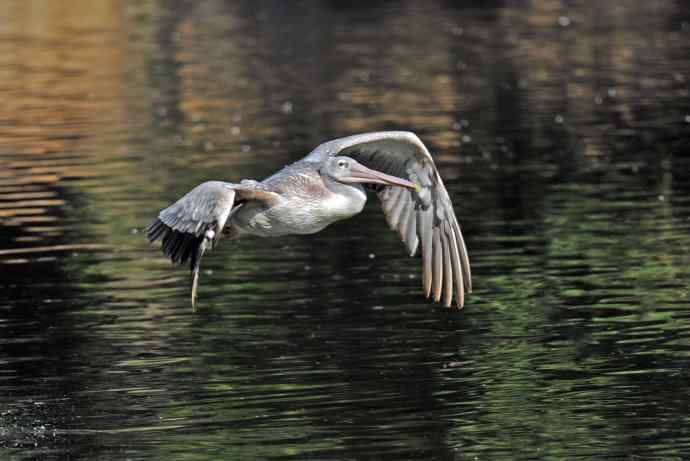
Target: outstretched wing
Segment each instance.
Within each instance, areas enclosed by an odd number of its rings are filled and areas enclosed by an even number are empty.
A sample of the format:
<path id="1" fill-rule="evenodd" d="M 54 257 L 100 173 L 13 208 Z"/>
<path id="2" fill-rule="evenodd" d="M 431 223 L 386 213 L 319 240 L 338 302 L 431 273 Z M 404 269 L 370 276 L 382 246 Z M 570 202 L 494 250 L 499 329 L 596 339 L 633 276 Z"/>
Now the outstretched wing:
<path id="1" fill-rule="evenodd" d="M 205 239 L 212 244 L 216 242 L 220 235 L 235 202 L 235 190 L 232 184 L 219 181 L 208 181 L 197 186 L 174 203 L 160 212 L 147 229 L 147 238 L 152 243 L 162 238 L 162 252 L 175 263 L 183 264 L 190 260 L 192 265 L 196 263 L 197 256 L 195 251 Z"/>
<path id="2" fill-rule="evenodd" d="M 427 298 L 433 292 L 435 302 L 440 300 L 442 295 L 445 306 L 451 306 L 454 290 L 458 307 L 463 307 L 465 292 L 471 292 L 471 271 L 465 243 L 449 196 L 428 150 L 414 132 L 390 131 L 361 134 L 338 139 L 322 144 L 306 157 L 305 161 L 323 161 L 327 156 L 342 155 L 349 156 L 370 168 L 413 181 L 422 187 L 417 191 L 390 186 L 383 187 L 378 193 L 389 226 L 398 233 L 413 257 L 421 244 L 423 264 L 423 282 Z"/>
<path id="3" fill-rule="evenodd" d="M 221 236 L 224 227 L 233 209 L 248 200 L 258 200 L 268 203 L 275 199 L 271 193 L 253 186 L 228 183 L 220 181 L 208 181 L 197 186 L 173 204 L 162 210 L 147 228 L 147 238 L 152 243 L 161 238 L 163 253 L 171 259 L 173 263 L 184 264 L 189 260 L 192 277 L 192 305 L 195 305 L 199 266 L 201 258 L 206 250 L 211 250 Z"/>

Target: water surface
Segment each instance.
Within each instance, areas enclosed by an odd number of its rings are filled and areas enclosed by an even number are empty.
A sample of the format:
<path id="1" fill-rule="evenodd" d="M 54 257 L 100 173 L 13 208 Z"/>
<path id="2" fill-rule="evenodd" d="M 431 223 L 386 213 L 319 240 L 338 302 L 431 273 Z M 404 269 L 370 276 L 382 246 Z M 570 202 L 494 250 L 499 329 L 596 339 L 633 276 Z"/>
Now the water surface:
<path id="1" fill-rule="evenodd" d="M 682 1 L 629 1 L 620 6 L 587 2 L 378 2 L 104 1 L 85 9 L 80 1 L 9 1 L 0 5 L 0 221 L 0 451 L 5 459 L 338 459 L 686 459 L 690 454 L 690 51 L 690 10 Z M 470 249 L 475 290 L 460 313 L 430 304 L 422 295 L 419 259 L 409 259 L 372 199 L 365 213 L 313 236 L 227 242 L 203 261 L 199 313 L 189 309 L 187 271 L 174 267 L 146 243 L 142 230 L 159 209 L 205 179 L 261 178 L 307 153 L 321 141 L 358 132 L 387 129 L 414 129 L 433 152 L 453 200 Z"/>

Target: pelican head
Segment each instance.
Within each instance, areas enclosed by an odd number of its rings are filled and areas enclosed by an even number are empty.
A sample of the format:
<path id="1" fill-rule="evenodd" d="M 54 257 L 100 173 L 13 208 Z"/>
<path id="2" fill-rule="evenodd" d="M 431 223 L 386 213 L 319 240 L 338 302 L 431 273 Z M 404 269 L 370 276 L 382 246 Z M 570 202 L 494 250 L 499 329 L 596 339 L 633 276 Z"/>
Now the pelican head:
<path id="1" fill-rule="evenodd" d="M 363 183 L 368 184 L 378 184 L 403 187 L 417 190 L 418 186 L 414 183 L 407 180 L 386 174 L 366 167 L 352 158 L 345 156 L 335 156 L 327 159 L 322 166 L 320 173 L 333 180 L 347 185 Z"/>

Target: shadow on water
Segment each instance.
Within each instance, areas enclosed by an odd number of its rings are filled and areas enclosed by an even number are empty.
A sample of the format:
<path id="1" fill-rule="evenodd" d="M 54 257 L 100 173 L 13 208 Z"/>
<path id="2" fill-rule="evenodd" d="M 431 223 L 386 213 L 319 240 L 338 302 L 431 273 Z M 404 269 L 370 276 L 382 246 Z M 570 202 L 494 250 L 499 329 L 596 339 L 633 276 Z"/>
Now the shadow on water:
<path id="1" fill-rule="evenodd" d="M 505 2 L 318 2 L 298 8 L 278 2 L 146 2 L 124 5 L 114 0 L 85 11 L 75 2 L 2 3 L 0 14 L 13 20 L 0 24 L 0 336 L 0 448 L 7 459 L 529 459 L 612 458 L 683 459 L 690 453 L 689 336 L 690 188 L 690 11 L 681 1 L 631 2 L 621 5 L 542 1 L 521 5 Z M 174 268 L 145 243 L 141 231 L 156 211 L 204 179 L 260 178 L 301 157 L 323 139 L 378 129 L 415 129 L 432 150 L 454 201 L 470 247 L 476 289 L 463 312 L 444 311 L 423 299 L 418 260 L 408 258 L 373 202 L 362 215 L 312 236 L 226 242 L 204 261 L 198 314 L 189 309 L 186 271 Z"/>

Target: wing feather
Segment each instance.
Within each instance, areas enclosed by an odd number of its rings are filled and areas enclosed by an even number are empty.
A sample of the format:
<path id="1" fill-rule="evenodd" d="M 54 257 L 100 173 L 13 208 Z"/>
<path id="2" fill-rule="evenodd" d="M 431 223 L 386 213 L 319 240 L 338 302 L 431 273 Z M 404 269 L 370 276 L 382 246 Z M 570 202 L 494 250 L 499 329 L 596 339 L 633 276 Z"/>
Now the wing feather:
<path id="1" fill-rule="evenodd" d="M 276 199 L 275 194 L 247 185 L 240 185 L 217 181 L 208 181 L 197 186 L 167 208 L 163 209 L 147 228 L 147 238 L 152 243 L 161 238 L 163 253 L 170 258 L 173 263 L 182 264 L 189 262 L 192 280 L 192 305 L 195 306 L 196 294 L 200 261 L 205 251 L 212 249 L 221 236 L 226 222 L 232 211 L 237 206 L 236 197 L 243 201 L 254 200 L 269 202 Z"/>
<path id="2" fill-rule="evenodd" d="M 401 218 L 396 229 L 401 239 L 404 239 L 406 234 L 405 230 L 406 230 L 409 221 L 414 213 L 414 202 L 407 197 L 402 198 L 404 201 L 403 210 L 401 213 Z"/>
<path id="3" fill-rule="evenodd" d="M 434 301 L 439 302 L 441 297 L 443 270 L 443 261 L 441 241 L 440 236 L 440 232 L 438 227 L 433 227 L 433 261 L 432 284 L 434 299 Z"/>
<path id="4" fill-rule="evenodd" d="M 444 275 L 443 282 L 443 300 L 445 307 L 450 307 L 452 303 L 453 291 L 453 267 L 451 261 L 451 247 L 450 240 L 455 237 L 447 231 L 449 230 L 445 224 L 440 228 L 441 239 L 443 246 L 443 271 Z"/>
<path id="5" fill-rule="evenodd" d="M 418 246 L 419 242 L 419 238 L 417 232 L 417 214 L 413 207 L 411 212 L 410 217 L 407 221 L 406 227 L 402 238 L 407 247 L 408 253 L 411 257 L 415 256 Z"/>
<path id="6" fill-rule="evenodd" d="M 459 300 L 458 304 L 462 305 L 464 300 L 464 284 L 463 282 L 464 276 L 460 268 L 460 257 L 458 247 L 458 243 L 452 230 L 450 225 L 446 223 L 446 232 L 452 236 L 449 240 L 451 248 L 451 258 L 452 270 L 455 275 L 455 281 L 456 299 Z"/>
<path id="7" fill-rule="evenodd" d="M 396 202 L 395 202 L 388 218 L 388 223 L 392 229 L 397 229 L 402 213 L 407 201 L 405 195 L 404 190 L 400 190 L 402 191 L 396 196 Z"/>
<path id="8" fill-rule="evenodd" d="M 426 298 L 430 296 L 432 284 L 432 274 L 433 270 L 432 265 L 433 229 L 432 225 L 433 217 L 431 208 L 418 213 L 417 217 L 419 222 L 420 234 L 422 245 L 423 273 L 423 284 Z"/>
<path id="9" fill-rule="evenodd" d="M 381 193 L 382 197 L 381 196 L 382 207 L 384 212 L 387 217 L 391 212 L 397 200 L 398 195 L 403 192 L 403 188 L 393 187 L 388 188 L 384 188 Z"/>
<path id="10" fill-rule="evenodd" d="M 456 238 L 459 252 L 459 261 L 461 265 L 465 289 L 468 293 L 472 291 L 472 284 L 470 262 L 466 246 L 457 218 L 453 214 L 453 223 L 451 226 Z"/>

